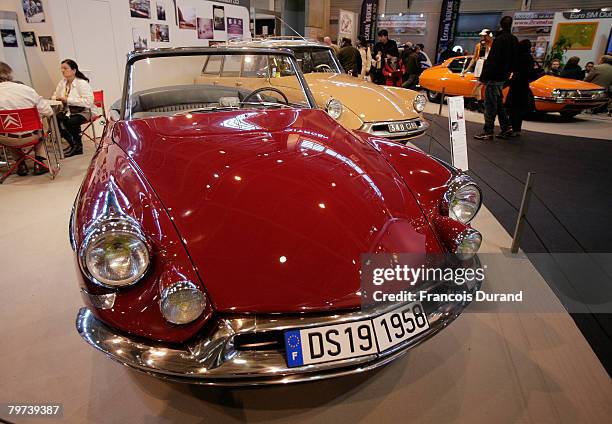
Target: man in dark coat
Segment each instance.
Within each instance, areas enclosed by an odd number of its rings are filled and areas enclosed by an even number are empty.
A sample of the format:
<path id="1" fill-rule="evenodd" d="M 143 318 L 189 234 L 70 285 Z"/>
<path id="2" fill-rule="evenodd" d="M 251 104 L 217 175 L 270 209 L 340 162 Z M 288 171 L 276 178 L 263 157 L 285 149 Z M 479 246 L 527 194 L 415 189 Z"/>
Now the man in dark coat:
<path id="1" fill-rule="evenodd" d="M 375 44 L 372 55 L 373 60 L 376 60 L 376 65 L 372 66 L 371 73 L 374 82 L 378 84 L 385 84 L 385 78 L 382 73 L 382 70 L 385 65 L 387 57 L 392 57 L 399 58 L 399 51 L 396 42 L 388 38 L 388 30 L 383 29 L 378 32 L 378 42 Z"/>
<path id="2" fill-rule="evenodd" d="M 508 110 L 512 131 L 508 136 L 519 136 L 521 131 L 523 119 L 531 101 L 529 83 L 536 79 L 536 72 L 534 66 L 534 61 L 531 52 L 531 43 L 528 39 L 524 39 L 519 43 L 517 60 L 510 81 L 510 86 L 506 101 L 506 106 Z"/>
<path id="3" fill-rule="evenodd" d="M 409 89 L 415 89 L 418 82 L 421 71 L 419 56 L 413 44 L 408 41 L 404 46 L 404 48 L 401 57 L 401 62 L 402 60 L 404 74 L 402 87 Z"/>
<path id="4" fill-rule="evenodd" d="M 487 58 L 484 63 L 482 72 L 480 77 L 480 81 L 485 84 L 485 111 L 484 115 L 485 121 L 483 132 L 474 136 L 478 140 L 491 140 L 495 138 L 494 133 L 495 119 L 497 115 L 501 129 L 501 133 L 497 137 L 505 138 L 513 133 L 504 110 L 502 90 L 505 82 L 508 80 L 516 62 L 518 53 L 518 41 L 516 37 L 511 34 L 512 18 L 509 16 L 504 16 L 500 22 L 500 30 L 495 37 Z"/>
<path id="5" fill-rule="evenodd" d="M 573 55 L 568 61 L 563 68 L 559 76 L 563 78 L 575 79 L 579 80 L 583 80 L 585 76 L 585 71 L 580 67 L 579 62 L 579 57 Z"/>
<path id="6" fill-rule="evenodd" d="M 341 47 L 337 55 L 341 65 L 345 72 L 350 75 L 355 76 L 359 76 L 361 69 L 362 64 L 361 55 L 358 49 L 353 46 L 349 38 L 343 38 L 342 40 Z"/>

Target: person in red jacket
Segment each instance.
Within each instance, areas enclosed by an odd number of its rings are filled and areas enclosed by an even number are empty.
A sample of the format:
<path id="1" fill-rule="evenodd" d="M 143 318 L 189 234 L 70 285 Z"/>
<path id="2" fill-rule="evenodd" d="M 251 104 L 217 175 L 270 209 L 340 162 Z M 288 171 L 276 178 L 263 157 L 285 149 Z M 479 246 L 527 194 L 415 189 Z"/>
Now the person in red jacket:
<path id="1" fill-rule="evenodd" d="M 385 62 L 382 72 L 385 79 L 385 85 L 392 86 L 401 87 L 402 83 L 402 78 L 404 71 L 403 66 L 397 57 L 392 56 L 388 56 Z"/>

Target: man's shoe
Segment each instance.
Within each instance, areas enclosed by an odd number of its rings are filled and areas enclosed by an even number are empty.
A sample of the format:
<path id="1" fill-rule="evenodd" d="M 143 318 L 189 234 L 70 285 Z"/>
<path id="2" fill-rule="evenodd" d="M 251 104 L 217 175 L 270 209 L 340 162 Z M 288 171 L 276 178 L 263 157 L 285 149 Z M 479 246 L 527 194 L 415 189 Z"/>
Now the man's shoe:
<path id="1" fill-rule="evenodd" d="M 507 129 L 502 131 L 495 137 L 502 139 L 506 139 L 512 137 L 513 137 L 513 133 L 512 129 Z"/>
<path id="2" fill-rule="evenodd" d="M 484 140 L 494 140 L 495 137 L 494 134 L 490 133 L 483 133 L 475 135 L 474 136 L 475 139 L 486 141 Z"/>
<path id="3" fill-rule="evenodd" d="M 27 176 L 29 172 L 29 170 L 27 165 L 24 160 L 23 162 L 20 163 L 18 167 L 17 174 L 19 176 Z"/>
<path id="4" fill-rule="evenodd" d="M 34 166 L 33 175 L 41 175 L 45 174 L 49 172 L 49 169 L 37 163 L 35 163 Z M 46 160 L 46 158 L 38 156 L 36 156 L 36 159 L 41 162 L 47 161 Z"/>
<path id="5" fill-rule="evenodd" d="M 78 148 L 76 147 L 72 149 L 67 153 L 65 155 L 66 158 L 71 157 L 77 155 L 83 154 L 83 150 L 82 147 Z"/>

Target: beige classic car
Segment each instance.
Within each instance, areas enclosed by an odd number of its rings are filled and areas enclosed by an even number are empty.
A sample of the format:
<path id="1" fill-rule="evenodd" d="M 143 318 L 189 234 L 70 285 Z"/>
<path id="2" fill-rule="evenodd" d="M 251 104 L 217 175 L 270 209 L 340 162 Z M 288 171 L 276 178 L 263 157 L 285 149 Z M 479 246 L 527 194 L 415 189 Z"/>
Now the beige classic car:
<path id="1" fill-rule="evenodd" d="M 404 143 L 408 140 L 424 133 L 429 125 L 422 115 L 427 98 L 414 91 L 396 87 L 380 86 L 344 73 L 332 49 L 322 43 L 300 39 L 266 39 L 230 43 L 235 46 L 289 49 L 293 52 L 317 104 L 346 128 L 358 130 Z M 291 77 L 295 72 L 290 63 L 276 63 L 278 59 L 263 59 L 263 56 L 228 56 L 220 55 L 210 57 L 204 65 L 201 77 L 195 82 L 205 84 L 227 84 L 227 79 L 231 79 L 236 86 L 254 90 L 263 87 L 279 88 L 291 100 L 293 91 L 298 95 L 301 91 L 301 87 L 291 87 L 297 79 Z M 273 98 L 279 97 L 272 91 L 266 90 L 261 94 Z"/>

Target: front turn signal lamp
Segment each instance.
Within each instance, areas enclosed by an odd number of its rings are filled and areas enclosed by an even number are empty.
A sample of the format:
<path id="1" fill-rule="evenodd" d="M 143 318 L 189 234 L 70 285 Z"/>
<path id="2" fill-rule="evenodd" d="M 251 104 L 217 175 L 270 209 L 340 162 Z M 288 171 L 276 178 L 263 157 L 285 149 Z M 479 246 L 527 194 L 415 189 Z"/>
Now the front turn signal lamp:
<path id="1" fill-rule="evenodd" d="M 88 230 L 79 251 L 79 259 L 81 268 L 85 275 L 94 283 L 109 288 L 117 288 L 129 286 L 138 282 L 145 274 L 149 267 L 151 259 L 151 252 L 150 247 L 138 223 L 129 217 L 114 217 L 101 220 L 92 225 Z"/>

